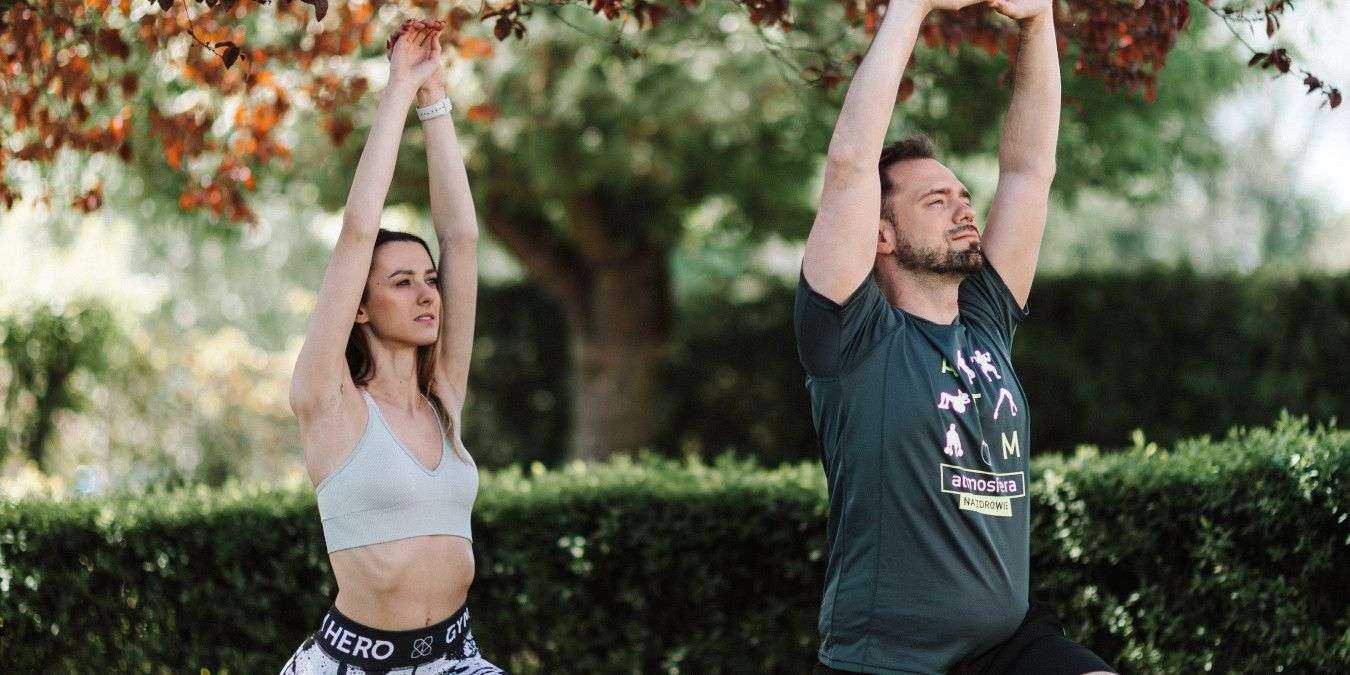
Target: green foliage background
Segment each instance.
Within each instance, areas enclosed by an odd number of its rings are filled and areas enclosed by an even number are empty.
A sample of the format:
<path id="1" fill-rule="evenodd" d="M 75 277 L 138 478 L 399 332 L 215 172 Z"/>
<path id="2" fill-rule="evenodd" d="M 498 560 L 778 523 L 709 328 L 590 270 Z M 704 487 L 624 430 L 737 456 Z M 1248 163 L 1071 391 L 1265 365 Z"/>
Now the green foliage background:
<path id="1" fill-rule="evenodd" d="M 1137 428 L 1166 444 L 1196 434 L 1223 434 L 1230 426 L 1259 424 L 1286 409 L 1318 419 L 1350 419 L 1350 398 L 1342 382 L 1350 354 L 1350 275 L 1307 275 L 1299 277 L 1212 275 L 1156 268 L 1137 272 L 1098 272 L 1038 279 L 1029 300 L 1030 315 L 1014 339 L 1014 361 L 1031 403 L 1033 446 L 1038 451 L 1070 451 L 1081 442 L 1110 448 L 1125 442 Z M 732 449 L 770 463 L 816 457 L 816 440 L 791 328 L 792 290 L 775 279 L 761 277 L 757 296 L 739 299 L 721 291 L 694 298 L 682 310 L 668 367 L 664 430 L 656 446 L 667 452 L 715 454 Z M 478 422 L 465 427 L 479 453 L 512 448 L 504 457 L 552 459 L 550 441 L 566 424 L 566 361 L 537 357 L 565 352 L 563 321 L 538 291 L 509 287 L 483 289 L 483 305 L 514 307 L 512 313 L 484 317 L 483 334 L 492 336 L 493 347 L 473 367 Z M 528 420 L 518 426 L 483 420 Z"/>
<path id="2" fill-rule="evenodd" d="M 1350 354 L 1350 275 L 1258 276 L 1202 275 L 1186 270 L 1151 269 L 1140 272 L 1101 272 L 1041 278 L 1028 301 L 1031 315 L 1015 335 L 1014 359 L 1032 405 L 1035 451 L 1070 451 L 1079 443 L 1116 447 L 1141 428 L 1164 444 L 1196 434 L 1221 434 L 1230 426 L 1258 424 L 1286 410 L 1319 420 L 1350 419 L 1350 398 L 1342 382 Z M 70 307 L 59 319 L 44 310 L 0 319 L 0 337 L 8 362 L 0 365 L 10 423 L 0 434 L 8 454 L 25 456 L 31 427 L 55 424 L 53 414 L 41 419 L 33 402 L 63 400 L 71 413 L 104 414 L 122 426 L 107 439 L 120 471 L 141 471 L 146 484 L 174 484 L 195 480 L 218 486 L 231 476 L 270 475 L 299 463 L 294 424 L 284 408 L 284 379 L 262 386 L 291 364 L 284 355 L 257 362 L 236 355 L 204 384 L 183 384 L 173 363 L 159 376 L 147 369 L 155 354 L 142 352 L 107 319 L 109 308 L 95 303 Z M 731 450 L 769 464 L 815 458 L 816 441 L 791 328 L 792 290 L 776 278 L 758 276 L 749 295 L 702 291 L 682 306 L 663 380 L 667 384 L 657 412 L 663 424 L 653 449 L 662 454 L 712 456 Z M 555 466 L 563 460 L 570 421 L 569 342 L 562 313 L 541 289 L 529 284 L 481 286 L 479 305 L 503 310 L 480 312 L 464 436 L 481 466 L 496 467 L 539 461 Z M 200 446 L 202 461 L 192 472 L 177 472 L 169 447 Z M 63 393 L 33 374 L 74 367 Z M 208 394 L 226 405 L 214 416 L 202 414 Z M 165 425 L 169 422 L 188 424 L 186 432 Z M 103 345 L 101 352 L 77 345 Z"/>

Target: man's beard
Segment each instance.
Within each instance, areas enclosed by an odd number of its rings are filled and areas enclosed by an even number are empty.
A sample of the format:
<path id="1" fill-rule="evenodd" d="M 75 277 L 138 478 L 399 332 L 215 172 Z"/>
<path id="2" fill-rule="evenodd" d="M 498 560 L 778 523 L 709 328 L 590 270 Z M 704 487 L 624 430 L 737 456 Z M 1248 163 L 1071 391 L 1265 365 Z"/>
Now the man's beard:
<path id="1" fill-rule="evenodd" d="M 984 256 L 978 242 L 971 242 L 967 248 L 960 250 L 929 248 L 917 249 L 906 243 L 902 243 L 897 249 L 896 256 L 899 264 L 903 269 L 939 275 L 962 277 L 976 272 L 984 265 Z"/>

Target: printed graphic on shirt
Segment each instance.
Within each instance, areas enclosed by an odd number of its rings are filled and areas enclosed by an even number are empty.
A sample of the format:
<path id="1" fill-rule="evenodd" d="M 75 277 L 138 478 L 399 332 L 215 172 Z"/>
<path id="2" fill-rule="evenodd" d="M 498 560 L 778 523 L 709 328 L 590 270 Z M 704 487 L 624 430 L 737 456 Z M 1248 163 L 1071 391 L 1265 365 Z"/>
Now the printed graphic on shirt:
<path id="1" fill-rule="evenodd" d="M 944 453 L 949 456 L 961 458 L 964 454 L 959 435 L 956 429 L 955 423 L 949 425 L 946 435 L 946 444 L 944 448 Z"/>
<path id="2" fill-rule="evenodd" d="M 969 404 L 972 400 L 969 394 L 963 391 L 958 390 L 956 394 L 950 394 L 946 392 L 941 392 L 937 408 L 944 410 L 952 410 L 959 414 L 965 413 Z"/>
<path id="3" fill-rule="evenodd" d="M 994 413 L 993 419 L 997 420 L 999 418 L 1000 410 L 1005 400 L 1007 401 L 1010 414 L 1015 417 L 1018 413 L 1018 409 L 1009 390 L 1005 388 L 1000 388 L 999 396 Z"/>
<path id="4" fill-rule="evenodd" d="M 944 463 L 940 465 L 941 492 L 958 495 L 959 499 L 958 508 L 993 516 L 1012 517 L 1012 499 L 1025 496 L 1025 475 L 1022 471 L 1002 473 L 970 469 Z"/>
<path id="5" fill-rule="evenodd" d="M 941 363 L 940 374 L 951 374 L 959 383 L 960 377 L 957 370 L 951 367 L 949 363 L 944 358 Z"/>
<path id="6" fill-rule="evenodd" d="M 1010 456 L 1016 456 L 1020 457 L 1020 447 L 1019 438 L 1017 430 L 1013 430 L 1011 440 L 1006 433 L 1000 432 L 1002 447 L 1002 456 L 1005 461 Z"/>
<path id="7" fill-rule="evenodd" d="M 961 371 L 966 377 L 969 384 L 973 384 L 976 378 L 976 374 L 965 362 L 965 357 L 959 349 L 957 352 L 957 364 Z"/>
<path id="8" fill-rule="evenodd" d="M 972 359 L 979 367 L 982 373 L 989 382 L 1002 379 L 996 368 L 992 363 L 992 353 L 976 350 L 972 354 Z"/>
<path id="9" fill-rule="evenodd" d="M 992 460 L 988 443 L 981 439 L 981 448 L 980 452 L 981 460 L 988 466 L 992 467 Z"/>

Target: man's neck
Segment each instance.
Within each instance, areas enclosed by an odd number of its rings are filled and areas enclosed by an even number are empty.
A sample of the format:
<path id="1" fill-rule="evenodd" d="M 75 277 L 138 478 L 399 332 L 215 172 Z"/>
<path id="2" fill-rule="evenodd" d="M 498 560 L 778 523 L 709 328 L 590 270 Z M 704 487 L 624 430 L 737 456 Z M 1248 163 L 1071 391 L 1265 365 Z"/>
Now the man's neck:
<path id="1" fill-rule="evenodd" d="M 883 294 L 890 303 L 910 314 L 937 324 L 947 325 L 954 322 L 958 314 L 959 287 L 963 277 L 946 274 L 937 274 L 890 266 L 877 268 L 876 280 Z"/>

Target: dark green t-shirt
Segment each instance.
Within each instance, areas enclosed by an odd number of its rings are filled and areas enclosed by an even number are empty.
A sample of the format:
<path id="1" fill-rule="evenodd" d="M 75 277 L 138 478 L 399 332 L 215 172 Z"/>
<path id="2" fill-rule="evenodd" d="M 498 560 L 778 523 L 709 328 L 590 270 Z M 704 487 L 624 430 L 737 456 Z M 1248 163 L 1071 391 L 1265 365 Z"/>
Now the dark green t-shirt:
<path id="1" fill-rule="evenodd" d="M 960 284 L 958 318 L 950 325 L 935 324 L 890 305 L 870 276 L 841 306 L 819 294 L 800 278 L 795 305 L 795 328 L 828 486 L 828 567 L 820 617 L 820 661 L 836 669 L 880 673 L 944 673 L 959 659 L 982 651 L 1012 635 L 1028 607 L 1029 525 L 1027 486 L 1029 420 L 1025 397 L 1009 360 L 1014 327 L 1026 316 L 994 269 L 987 264 Z"/>

